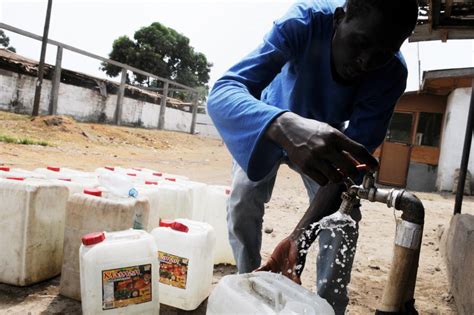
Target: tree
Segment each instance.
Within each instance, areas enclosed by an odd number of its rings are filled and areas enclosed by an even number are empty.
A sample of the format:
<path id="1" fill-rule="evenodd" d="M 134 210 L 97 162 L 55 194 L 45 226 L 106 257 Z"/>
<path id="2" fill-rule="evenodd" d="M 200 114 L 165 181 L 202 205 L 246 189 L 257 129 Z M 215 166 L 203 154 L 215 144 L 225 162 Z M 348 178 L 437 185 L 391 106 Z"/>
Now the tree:
<path id="1" fill-rule="evenodd" d="M 208 62 L 205 55 L 194 51 L 194 48 L 189 45 L 189 39 L 176 31 L 156 22 L 147 27 L 143 27 L 134 33 L 134 41 L 127 36 L 121 36 L 114 41 L 109 58 L 132 66 L 191 87 L 206 86 L 209 80 L 209 74 L 212 64 Z M 154 80 L 150 80 L 146 77 L 135 73 L 133 78 L 127 78 L 128 82 L 136 83 L 149 86 L 162 87 L 159 83 Z M 103 62 L 101 69 L 109 76 L 114 77 L 121 72 L 120 68 Z"/>
<path id="2" fill-rule="evenodd" d="M 16 52 L 16 49 L 14 47 L 10 46 L 9 45 L 10 40 L 9 37 L 7 37 L 3 30 L 0 30 L 0 45 L 13 52 Z"/>

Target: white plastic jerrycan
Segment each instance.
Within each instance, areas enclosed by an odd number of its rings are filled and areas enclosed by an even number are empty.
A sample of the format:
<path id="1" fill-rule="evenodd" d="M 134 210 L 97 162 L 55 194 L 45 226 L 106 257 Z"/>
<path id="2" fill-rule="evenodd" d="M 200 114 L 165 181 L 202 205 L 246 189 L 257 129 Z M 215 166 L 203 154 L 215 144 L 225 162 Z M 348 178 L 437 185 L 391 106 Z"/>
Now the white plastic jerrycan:
<path id="1" fill-rule="evenodd" d="M 88 234 L 82 237 L 82 244 L 80 248 L 80 279 L 83 314 L 159 314 L 159 287 L 157 282 L 159 266 L 156 254 L 157 250 L 154 240 L 151 235 L 144 231 L 131 229 L 123 231 L 107 233 L 102 232 Z"/>
<path id="2" fill-rule="evenodd" d="M 50 179 L 74 179 L 75 182 L 79 182 L 87 185 L 91 187 L 97 187 L 98 183 L 96 174 L 88 172 L 85 172 L 73 169 L 61 167 L 53 166 L 48 166 L 45 168 L 39 168 L 34 170 L 35 173 L 40 174 Z"/>
<path id="3" fill-rule="evenodd" d="M 158 250 L 158 255 L 160 263 L 160 303 L 161 303 L 185 310 L 194 310 L 206 299 L 210 292 L 211 288 L 213 273 L 213 259 L 215 244 L 215 236 L 213 228 L 207 223 L 198 222 L 185 219 L 178 219 L 174 221 L 160 221 L 160 227 L 155 229 L 151 232 L 156 242 Z"/>
<path id="4" fill-rule="evenodd" d="M 60 294 L 78 300 L 81 298 L 80 287 L 79 250 L 82 236 L 95 231 L 105 230 L 111 232 L 124 230 L 133 227 L 147 226 L 149 214 L 149 203 L 147 199 L 124 198 L 113 196 L 104 196 L 103 192 L 97 189 L 85 189 L 83 194 L 75 194 L 70 197 L 67 203 L 66 212 L 66 223 L 63 229 L 64 237 L 64 255 L 61 274 L 60 287 Z"/>
<path id="5" fill-rule="evenodd" d="M 0 230 L 2 234 L 0 238 L 0 282 L 20 286 L 30 285 L 57 276 L 61 271 L 61 265 L 63 258 L 63 237 L 65 222 L 66 205 L 69 195 L 68 190 L 64 187 L 55 183 L 51 183 L 45 180 L 17 178 L 7 179 L 0 178 Z"/>
<path id="6" fill-rule="evenodd" d="M 333 315 L 334 311 L 328 302 L 322 298 L 297 284 L 280 274 L 265 272 L 256 272 L 253 273 L 237 275 L 231 275 L 223 277 L 213 291 L 209 298 L 207 308 L 207 315 L 233 314 L 240 314 L 244 315 L 255 314 L 261 315 L 268 314 L 272 314 L 287 315 L 291 314 L 308 315 Z"/>
<path id="7" fill-rule="evenodd" d="M 149 181 L 144 183 L 152 184 L 145 188 L 142 187 L 138 189 L 143 195 L 153 199 L 149 194 L 157 194 L 158 198 L 158 214 L 160 219 L 171 220 L 179 218 L 186 218 L 190 219 L 192 216 L 194 208 L 194 195 L 193 190 L 190 186 L 164 180 L 166 181 L 158 181 L 153 183 Z"/>
<path id="8" fill-rule="evenodd" d="M 0 166 L 0 178 L 10 178 L 17 179 L 24 178 L 22 179 L 29 178 L 37 178 L 44 179 L 47 177 L 43 175 L 35 172 L 34 172 L 16 168 L 11 168 L 7 166 Z"/>
<path id="9" fill-rule="evenodd" d="M 194 220 L 203 222 L 205 215 L 205 210 L 204 206 L 206 195 L 207 185 L 203 183 L 193 181 L 185 180 L 180 179 L 175 177 L 166 177 L 163 183 L 177 187 L 181 187 L 189 191 L 192 203 L 191 208 L 186 210 L 183 208 L 178 208 L 178 215 L 173 218 L 186 218 Z"/>
<path id="10" fill-rule="evenodd" d="M 235 265 L 235 261 L 229 241 L 227 222 L 227 203 L 231 192 L 230 187 L 224 186 L 213 186 L 211 185 L 207 187 L 207 196 L 204 205 L 205 213 L 204 222 L 209 223 L 215 229 L 216 235 L 216 248 L 214 260 L 214 264 L 231 264 Z"/>

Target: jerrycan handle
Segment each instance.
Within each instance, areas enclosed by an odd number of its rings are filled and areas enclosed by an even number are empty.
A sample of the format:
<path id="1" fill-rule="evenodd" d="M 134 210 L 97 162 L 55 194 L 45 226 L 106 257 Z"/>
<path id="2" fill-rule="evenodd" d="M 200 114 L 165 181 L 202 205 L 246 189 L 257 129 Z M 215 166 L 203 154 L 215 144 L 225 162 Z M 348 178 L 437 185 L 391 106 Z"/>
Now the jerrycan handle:
<path id="1" fill-rule="evenodd" d="M 187 226 L 179 222 L 174 221 L 170 220 L 160 220 L 159 226 L 162 227 L 167 227 L 171 228 L 171 229 L 179 232 L 188 233 L 189 229 Z"/>
<path id="2" fill-rule="evenodd" d="M 283 297 L 282 292 L 274 287 L 270 284 L 259 278 L 254 277 L 249 279 L 251 286 L 252 290 L 256 293 L 263 298 L 264 302 L 268 304 L 277 312 L 281 311 L 284 305 Z"/>

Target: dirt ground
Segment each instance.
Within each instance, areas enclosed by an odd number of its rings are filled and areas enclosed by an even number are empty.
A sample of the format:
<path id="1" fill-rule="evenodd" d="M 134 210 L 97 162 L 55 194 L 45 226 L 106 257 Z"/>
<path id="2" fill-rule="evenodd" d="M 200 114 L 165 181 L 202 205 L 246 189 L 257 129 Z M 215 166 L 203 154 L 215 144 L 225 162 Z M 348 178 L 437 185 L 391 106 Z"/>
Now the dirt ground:
<path id="1" fill-rule="evenodd" d="M 55 165 L 91 171 L 100 166 L 109 165 L 132 167 L 145 167 L 165 172 L 185 175 L 194 180 L 212 184 L 230 184 L 230 174 L 231 158 L 221 141 L 180 133 L 91 124 L 79 124 L 66 117 L 43 117 L 30 121 L 30 117 L 0 112 L 0 136 L 11 136 L 49 142 L 50 146 L 24 145 L 0 143 L 0 164 L 27 169 Z M 363 202 L 363 219 L 360 225 L 360 234 L 350 288 L 349 314 L 362 314 L 373 313 L 380 299 L 390 266 L 395 228 L 393 212 L 385 206 Z M 420 193 L 416 195 L 425 203 L 426 217 L 416 294 L 416 305 L 421 314 L 457 314 L 447 283 L 445 266 L 439 251 L 438 238 L 439 227 L 449 222 L 455 200 L 451 194 L 436 194 Z M 267 206 L 264 225 L 273 229 L 272 234 L 264 234 L 262 253 L 264 258 L 268 257 L 275 245 L 291 231 L 308 206 L 306 193 L 299 175 L 282 165 L 271 201 Z M 0 314 L 80 314 L 80 303 L 58 295 L 59 277 L 27 288 L 19 288 L 0 284 Z M 302 278 L 304 287 L 314 291 L 316 274 L 315 269 L 316 251 L 311 249 Z M 224 275 L 235 272 L 235 268 L 230 266 L 216 266 L 214 277 L 214 284 Z M 465 197 L 463 212 L 474 214 L 474 197 Z M 163 306 L 162 314 L 187 314 Z M 204 314 L 206 305 L 202 305 L 194 314 Z"/>

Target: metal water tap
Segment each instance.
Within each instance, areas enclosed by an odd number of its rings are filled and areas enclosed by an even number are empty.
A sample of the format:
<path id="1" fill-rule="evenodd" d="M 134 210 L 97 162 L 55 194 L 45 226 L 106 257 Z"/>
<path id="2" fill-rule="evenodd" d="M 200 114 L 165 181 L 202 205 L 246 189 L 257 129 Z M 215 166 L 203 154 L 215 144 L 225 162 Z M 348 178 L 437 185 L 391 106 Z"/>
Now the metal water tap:
<path id="1" fill-rule="evenodd" d="M 345 214 L 350 214 L 354 206 L 360 204 L 360 197 L 366 195 L 365 191 L 370 191 L 371 189 L 375 189 L 375 180 L 374 173 L 368 169 L 366 165 L 363 164 L 356 167 L 359 171 L 365 171 L 367 172 L 363 179 L 362 185 L 356 185 L 353 180 L 349 177 L 344 177 L 344 182 L 347 188 L 347 191 L 342 193 L 341 198 L 342 198 L 342 202 L 338 211 Z"/>
<path id="2" fill-rule="evenodd" d="M 342 200 L 339 211 L 344 214 L 350 214 L 354 206 L 360 202 L 360 199 L 365 199 L 371 202 L 377 202 L 384 203 L 390 208 L 394 208 L 402 212 L 401 218 L 396 220 L 395 247 L 391 268 L 380 306 L 377 310 L 376 314 L 398 314 L 403 305 L 408 305 L 414 301 L 413 293 L 415 289 L 416 279 L 424 220 L 424 208 L 422 202 L 413 194 L 402 189 L 380 189 L 375 186 L 375 172 L 369 170 L 363 165 L 359 165 L 357 169 L 366 171 L 361 185 L 357 185 L 348 177 L 344 179 L 347 189 L 341 196 Z"/>
<path id="3" fill-rule="evenodd" d="M 400 196 L 406 191 L 403 189 L 380 189 L 375 186 L 375 171 L 368 169 L 366 165 L 362 164 L 357 166 L 358 171 L 366 171 L 366 172 L 361 185 L 356 185 L 348 176 L 344 180 L 348 190 L 342 194 L 342 203 L 339 210 L 344 213 L 349 214 L 352 208 L 350 205 L 354 206 L 360 202 L 360 199 L 364 199 L 373 202 L 385 203 L 390 208 L 396 208 L 396 204 Z"/>

